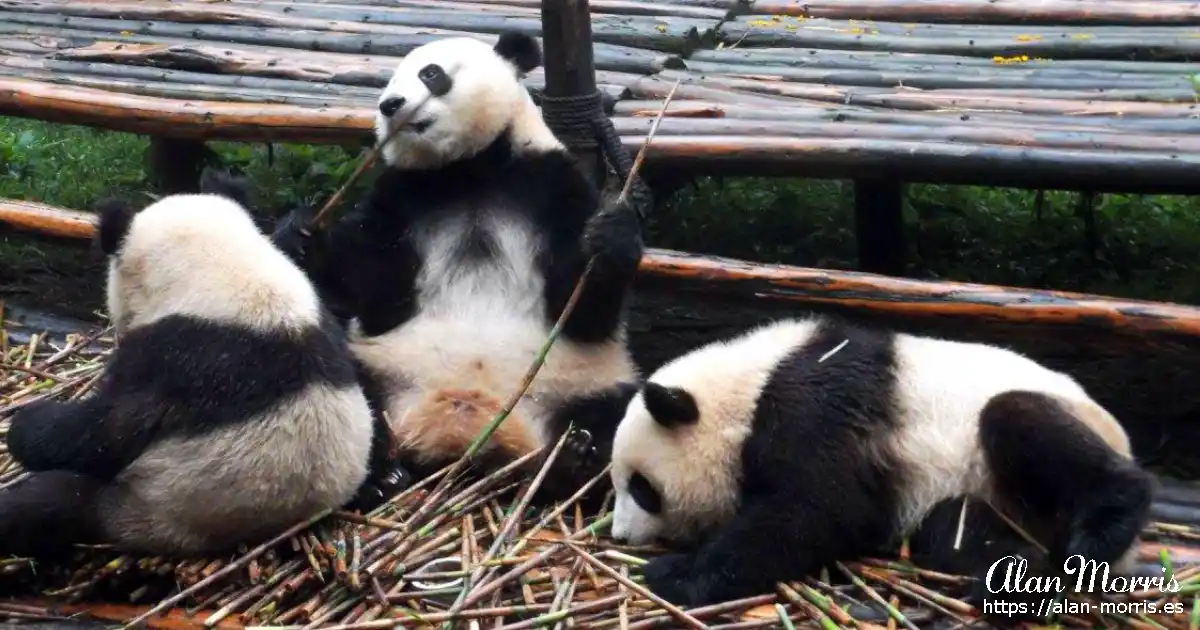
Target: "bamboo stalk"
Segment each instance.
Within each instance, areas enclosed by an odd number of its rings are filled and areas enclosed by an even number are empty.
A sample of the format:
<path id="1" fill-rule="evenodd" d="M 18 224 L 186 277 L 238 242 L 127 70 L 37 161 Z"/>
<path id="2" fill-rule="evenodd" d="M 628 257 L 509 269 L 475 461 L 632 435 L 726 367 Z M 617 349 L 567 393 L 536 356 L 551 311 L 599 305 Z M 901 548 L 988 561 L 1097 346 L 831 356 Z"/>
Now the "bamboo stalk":
<path id="1" fill-rule="evenodd" d="M 244 26 L 352 33 L 393 34 L 411 29 L 410 35 L 436 28 L 438 37 L 478 34 L 497 35 L 508 28 L 538 37 L 542 34 L 539 16 L 506 15 L 488 12 L 441 10 L 433 6 L 407 11 L 367 9 L 344 5 L 326 6 L 297 3 L 285 5 L 258 3 L 251 5 L 221 5 L 192 1 L 141 0 L 137 2 L 111 0 L 103 3 L 83 2 L 76 0 L 41 0 L 37 3 L 8 0 L 0 0 L 0 9 L 31 14 L 88 18 L 157 21 L 166 23 Z M 685 55 L 706 40 L 711 42 L 716 20 L 660 16 L 619 17 L 598 15 L 593 18 L 592 27 L 596 42 Z M 40 20 L 26 23 L 48 23 Z"/>
<path id="2" fill-rule="evenodd" d="M 388 33 L 345 33 L 321 30 L 231 25 L 188 24 L 167 22 L 56 16 L 14 11 L 0 11 L 0 17 L 9 26 L 20 26 L 55 30 L 68 28 L 90 31 L 93 38 L 102 33 L 109 33 L 119 39 L 127 39 L 122 33 L 186 40 L 201 40 L 290 49 L 402 57 L 415 48 L 431 41 L 451 36 L 470 36 L 494 45 L 497 35 L 428 28 L 389 26 Z M 671 54 L 606 43 L 597 43 L 595 53 L 597 69 L 605 69 L 652 72 L 670 65 L 678 65 L 677 58 Z"/>
<path id="3" fill-rule="evenodd" d="M 984 4 L 971 0 L 922 0 L 918 2 L 890 0 L 857 0 L 852 4 L 829 0 L 806 0 L 803 5 L 787 0 L 756 0 L 754 10 L 759 13 L 791 16 L 841 19 L 990 24 L 1024 23 L 1029 24 L 1132 25 L 1200 25 L 1200 6 L 1193 2 L 1154 2 L 1134 0 L 1040 0 L 1034 3 L 1023 0 L 991 0 Z"/>
<path id="4" fill-rule="evenodd" d="M 901 62 L 870 68 L 821 67 L 815 64 L 803 67 L 784 67 L 745 63 L 741 64 L 718 63 L 688 60 L 689 72 L 707 76 L 720 75 L 741 78 L 768 78 L 772 80 L 837 85 L 892 88 L 902 86 L 924 90 L 1021 89 L 1038 91 L 1091 90 L 1163 91 L 1176 90 L 1189 92 L 1194 99 L 1195 95 L 1186 74 L 1115 72 L 1048 67 L 1044 68 L 1024 68 L 1018 63 L 975 67 L 971 73 L 964 73 L 962 67 L 944 66 L 931 66 Z"/>
<path id="5" fill-rule="evenodd" d="M 858 107 L 768 107 L 700 100 L 675 101 L 667 114 L 668 118 L 701 118 L 799 122 L 812 121 L 892 123 L 899 125 L 936 126 L 946 124 L 948 120 L 957 123 L 973 122 L 981 126 L 1007 129 L 1062 131 L 1111 130 L 1120 129 L 1139 134 L 1175 136 L 1181 134 L 1200 134 L 1200 118 L 1157 119 L 1116 116 L 1076 116 L 975 112 L 969 113 L 890 111 Z M 614 120 L 625 118 L 645 118 L 655 114 L 657 100 L 624 100 L 615 105 Z"/>
<path id="6" fill-rule="evenodd" d="M 739 47 L 696 51 L 689 58 L 688 68 L 693 68 L 692 62 L 720 64 L 798 67 L 853 68 L 859 69 L 919 67 L 923 68 L 1016 70 L 1031 69 L 1068 73 L 1081 70 L 1086 71 L 1148 75 L 1182 75 L 1194 71 L 1193 64 L 1158 60 L 1150 61 L 1045 58 L 1033 56 L 1019 59 L 987 57 L 971 57 L 959 55 L 892 51 L 760 47 L 743 49 Z"/>
<path id="7" fill-rule="evenodd" d="M 1140 151 L 1200 154 L 1200 136 L 1158 135 L 1135 135 L 1128 131 L 1054 131 L 1042 129 L 998 129 L 945 122 L 937 126 L 845 122 L 833 124 L 825 121 L 807 122 L 782 122 L 778 120 L 694 119 L 676 118 L 666 120 L 658 132 L 665 137 L 700 138 L 714 136 L 817 138 L 863 138 L 928 142 L 948 142 L 975 145 L 993 145 L 1058 149 L 1089 149 L 1134 152 Z M 622 136 L 640 135 L 646 133 L 653 122 L 644 118 L 613 118 L 614 126 Z"/>
<path id="8" fill-rule="evenodd" d="M 1193 117 L 1195 104 L 1178 103 L 1148 103 L 1129 101 L 1116 101 L 1093 103 L 1048 97 L 1027 98 L 995 96 L 975 96 L 968 92 L 917 91 L 900 88 L 853 87 L 785 82 L 769 78 L 755 79 L 726 76 L 699 76 L 665 70 L 657 76 L 643 78 L 629 87 L 640 98 L 654 99 L 666 91 L 668 82 L 682 77 L 685 83 L 702 81 L 710 90 L 726 90 L 747 91 L 760 96 L 793 97 L 846 105 L 868 106 L 902 110 L 948 109 L 1072 115 L 1117 114 L 1128 116 L 1152 116 Z"/>
<path id="9" fill-rule="evenodd" d="M 1051 56 L 1059 58 L 1152 59 L 1183 61 L 1195 58 L 1200 51 L 1200 42 L 1191 36 L 1191 27 L 1132 27 L 1110 26 L 1082 27 L 1008 27 L 989 25 L 985 27 L 936 24 L 913 24 L 911 30 L 904 25 L 879 22 L 864 24 L 842 20 L 794 19 L 790 22 L 777 21 L 768 16 L 741 16 L 723 23 L 718 30 L 718 39 L 726 46 L 736 44 L 741 47 L 776 46 L 913 52 L 975 56 Z"/>

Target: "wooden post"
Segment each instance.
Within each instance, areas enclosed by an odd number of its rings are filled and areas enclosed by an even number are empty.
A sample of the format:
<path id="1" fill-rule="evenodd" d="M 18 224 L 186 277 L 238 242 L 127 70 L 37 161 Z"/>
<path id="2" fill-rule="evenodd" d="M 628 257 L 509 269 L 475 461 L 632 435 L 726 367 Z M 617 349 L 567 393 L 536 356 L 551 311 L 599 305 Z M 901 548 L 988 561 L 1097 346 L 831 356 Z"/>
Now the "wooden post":
<path id="1" fill-rule="evenodd" d="M 889 179 L 859 179 L 854 182 L 856 236 L 860 270 L 897 277 L 904 276 L 906 264 L 906 243 L 902 209 L 903 201 L 903 186 L 901 182 Z"/>
<path id="2" fill-rule="evenodd" d="M 198 192 L 200 174 L 205 164 L 215 161 L 216 155 L 202 141 L 157 137 L 152 137 L 147 155 L 148 173 L 153 184 L 164 194 L 193 193 Z"/>
<path id="3" fill-rule="evenodd" d="M 553 97 L 585 96 L 596 91 L 596 86 L 589 5 L 587 0 L 542 0 L 541 11 L 544 57 L 545 86 L 544 93 Z M 594 174 L 597 185 L 604 186 L 605 170 L 601 150 L 598 146 L 595 150 L 576 152 L 588 172 Z"/>

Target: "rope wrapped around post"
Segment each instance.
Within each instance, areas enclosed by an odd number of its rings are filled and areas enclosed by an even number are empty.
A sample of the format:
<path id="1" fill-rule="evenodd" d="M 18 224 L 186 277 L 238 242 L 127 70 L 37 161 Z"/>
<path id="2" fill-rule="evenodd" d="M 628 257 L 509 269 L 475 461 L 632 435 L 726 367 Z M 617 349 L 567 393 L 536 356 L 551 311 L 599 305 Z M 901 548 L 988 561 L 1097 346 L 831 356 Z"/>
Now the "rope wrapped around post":
<path id="1" fill-rule="evenodd" d="M 633 165 L 633 159 L 623 146 L 621 140 L 604 108 L 603 94 L 598 89 L 590 94 L 558 97 L 543 93 L 540 98 L 543 117 L 549 127 L 571 151 L 586 151 L 600 148 L 607 162 L 623 181 L 628 179 Z M 653 201 L 652 194 L 640 177 L 635 174 L 628 201 L 643 220 L 647 217 Z"/>

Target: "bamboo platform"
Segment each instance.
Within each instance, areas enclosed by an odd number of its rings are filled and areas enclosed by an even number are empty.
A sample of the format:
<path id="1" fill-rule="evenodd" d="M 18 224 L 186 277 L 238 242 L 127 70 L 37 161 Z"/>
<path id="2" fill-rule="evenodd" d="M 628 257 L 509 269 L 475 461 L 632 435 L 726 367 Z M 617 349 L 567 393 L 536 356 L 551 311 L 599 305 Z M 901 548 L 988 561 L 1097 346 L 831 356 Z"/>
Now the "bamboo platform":
<path id="1" fill-rule="evenodd" d="M 596 0 L 591 3 L 598 84 L 615 102 L 615 124 L 631 151 L 639 145 L 662 98 L 677 78 L 684 81 L 647 157 L 647 173 L 785 174 L 820 177 L 883 177 L 912 182 L 960 183 L 1124 192 L 1189 193 L 1200 191 L 1200 107 L 1192 77 L 1200 50 L 1200 2 L 1193 0 L 807 0 Z M 323 143 L 367 138 L 376 94 L 405 52 L 434 38 L 469 32 L 490 40 L 504 27 L 540 34 L 539 0 L 382 0 L 349 4 L 324 0 L 234 0 L 227 2 L 144 0 L 0 0 L 0 113 L 174 138 Z M 545 81 L 540 69 L 527 79 L 535 96 Z"/>
<path id="2" fill-rule="evenodd" d="M 911 566 L 900 549 L 891 557 L 849 559 L 828 575 L 783 585 L 776 592 L 686 611 L 656 601 L 643 590 L 639 567 L 661 550 L 619 546 L 605 536 L 606 511 L 592 516 L 570 501 L 551 511 L 531 514 L 499 503 L 495 497 L 503 489 L 529 486 L 530 480 L 499 474 L 476 482 L 469 479 L 438 493 L 436 476 L 366 518 L 338 512 L 314 524 L 300 524 L 281 538 L 225 558 L 142 558 L 103 549 L 81 549 L 72 563 L 58 566 L 34 565 L 24 558 L 0 558 L 0 618 L 26 624 L 69 617 L 122 625 L 153 610 L 146 627 L 174 630 L 258 626 L 349 629 L 438 627 L 451 620 L 508 629 L 550 627 L 609 628 L 780 628 L 821 626 L 823 630 L 896 628 L 949 630 L 974 621 L 978 611 L 959 600 L 964 579 Z M 1200 309 L 1076 294 L 989 286 L 900 280 L 877 275 L 765 265 L 652 249 L 643 261 L 632 324 L 635 356 L 649 370 L 689 347 L 785 312 L 828 310 L 946 336 L 1008 343 L 1075 375 L 1118 415 L 1130 430 L 1139 456 L 1167 470 L 1188 459 L 1195 467 L 1196 414 L 1200 406 L 1193 379 L 1200 368 Z M 1140 545 L 1140 573 L 1157 577 L 1165 566 L 1181 584 L 1180 592 L 1068 598 L 1075 606 L 1056 620 L 1066 628 L 1118 627 L 1145 630 L 1193 630 L 1200 622 L 1200 486 L 1162 477 L 1163 487 Z M 12 412 L 39 399 L 82 396 L 99 375 L 113 340 L 103 321 L 81 322 L 9 305 L 0 306 L 0 437 Z M 89 213 L 0 199 L 0 224 L 71 243 L 92 237 L 95 221 Z M 20 479 L 22 472 L 0 447 L 0 489 Z M 1154 602 L 1156 613 L 1137 607 Z"/>

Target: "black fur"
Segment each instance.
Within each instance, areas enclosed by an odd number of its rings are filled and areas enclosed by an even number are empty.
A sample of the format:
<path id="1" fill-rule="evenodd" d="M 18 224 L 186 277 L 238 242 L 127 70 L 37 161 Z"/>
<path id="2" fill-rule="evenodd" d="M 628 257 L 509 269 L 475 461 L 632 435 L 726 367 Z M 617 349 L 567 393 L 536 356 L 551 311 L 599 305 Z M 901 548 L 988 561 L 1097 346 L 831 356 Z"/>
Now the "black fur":
<path id="1" fill-rule="evenodd" d="M 367 478 L 346 507 L 364 513 L 369 512 L 410 486 L 415 480 L 411 471 L 401 463 L 398 447 L 383 411 L 385 407 L 385 393 L 381 382 L 367 367 L 355 360 L 354 365 L 358 381 L 372 410 L 373 418 L 372 439 Z"/>
<path id="2" fill-rule="evenodd" d="M 618 330 L 643 250 L 638 218 L 627 206 L 601 209 L 599 193 L 566 150 L 537 155 L 515 155 L 507 132 L 478 155 L 433 170 L 407 171 L 386 168 L 380 175 L 367 201 L 325 231 L 312 237 L 303 255 L 290 247 L 288 235 L 277 233 L 275 242 L 302 265 L 339 316 L 357 316 L 367 336 L 380 335 L 408 321 L 415 314 L 418 296 L 414 287 L 422 264 L 413 241 L 412 227 L 465 208 L 494 208 L 502 204 L 526 215 L 536 225 L 544 247 L 538 263 L 545 277 L 546 324 L 557 321 L 587 263 L 584 250 L 594 251 L 599 259 L 561 336 L 579 343 L 599 343 L 611 340 Z M 489 252 L 486 239 L 465 243 L 461 253 L 466 260 Z"/>
<path id="3" fill-rule="evenodd" d="M 73 551 L 73 543 L 94 544 L 104 542 L 97 510 L 97 498 L 103 486 L 102 482 L 88 476 L 68 471 L 48 471 L 35 473 L 0 492 L 0 547 L 2 553 L 51 560 L 66 559 Z"/>
<path id="4" fill-rule="evenodd" d="M 40 401 L 16 412 L 8 434 L 9 453 L 30 471 L 67 470 L 108 481 L 139 456 L 150 443 L 175 435 L 201 435 L 219 426 L 242 422 L 277 405 L 280 399 L 319 381 L 343 388 L 356 384 L 356 373 L 339 327 L 328 316 L 323 325 L 295 335 L 269 334 L 177 315 L 128 331 L 106 367 L 105 374 L 92 397 L 76 401 Z"/>
<path id="5" fill-rule="evenodd" d="M 1097 435 L 1080 424 L 1061 403 L 1044 394 L 1030 391 L 1010 391 L 991 398 L 980 417 L 980 439 L 995 488 L 1007 501 L 1001 507 L 1049 551 L 1044 555 L 1031 544 L 1014 542 L 1011 534 L 999 548 L 977 556 L 978 562 L 971 572 L 978 580 L 969 600 L 981 610 L 983 598 L 1008 599 L 1015 593 L 994 594 L 987 590 L 986 571 L 992 564 L 1010 553 L 1028 561 L 1027 577 L 1063 577 L 1063 584 L 1075 583 L 1062 571 L 1068 558 L 1078 555 L 1087 561 L 1114 563 L 1130 547 L 1149 519 L 1156 483 L 1153 475 L 1112 451 Z M 997 619 L 1010 621 L 1034 618 L 1034 612 L 1027 615 L 1000 615 Z M 993 577 L 993 588 L 1003 580 Z"/>
<path id="6" fill-rule="evenodd" d="M 899 422 L 891 403 L 896 385 L 893 335 L 845 326 L 826 320 L 812 341 L 782 361 L 763 390 L 742 455 L 741 504 L 733 521 L 689 553 L 677 553 L 650 562 L 643 571 L 650 589 L 677 604 L 696 606 L 772 591 L 775 582 L 798 579 L 832 563 L 895 548 L 899 490 L 907 483 L 908 467 L 887 446 Z M 985 577 L 991 565 L 1010 555 L 1027 560 L 1026 576 L 1060 576 L 1065 558 L 1078 553 L 1088 560 L 1115 562 L 1148 520 L 1155 479 L 1129 460 L 1119 457 L 1054 399 L 1040 393 L 1016 391 L 995 395 L 980 415 L 980 443 L 1004 512 L 1051 550 L 1042 555 L 981 500 L 970 501 L 960 550 L 952 549 L 962 505 L 960 496 L 938 504 L 909 539 L 915 562 L 927 568 L 977 577 L 966 599 L 983 611 L 983 600 L 1016 602 L 1021 594 L 989 592 Z M 988 611 L 988 619 L 1006 623 L 1029 618 Z M 844 340 L 849 343 L 822 363 L 817 360 Z M 1003 561 L 992 583 L 1003 580 Z"/>
<path id="7" fill-rule="evenodd" d="M 885 439 L 898 425 L 892 407 L 895 367 L 894 340 L 892 334 L 853 328 L 827 320 L 809 343 L 791 352 L 767 382 L 755 410 L 752 431 L 743 448 L 741 504 L 733 521 L 691 552 L 671 554 L 651 561 L 643 570 L 650 589 L 676 604 L 696 606 L 774 591 L 776 582 L 809 575 L 838 559 L 852 558 L 886 543 L 896 524 L 885 515 L 894 514 L 904 471 L 900 462 L 872 456 L 865 448 L 870 442 Z M 821 363 L 817 360 L 846 340 L 850 343 Z"/>
<path id="8" fill-rule="evenodd" d="M 1129 460 L 1116 455 L 1098 436 L 1081 425 L 1062 404 L 1043 394 L 1026 391 L 1012 391 L 994 397 L 983 410 L 980 421 L 980 437 L 986 460 L 998 489 L 1003 495 L 1022 498 L 1022 509 L 1054 524 L 1048 547 L 1056 564 L 1077 553 L 1096 561 L 1114 561 L 1135 539 L 1147 521 L 1155 485 L 1154 477 Z"/>
<path id="9" fill-rule="evenodd" d="M 613 341 L 621 324 L 627 300 L 643 251 L 640 220 L 626 204 L 600 209 L 600 194 L 566 150 L 539 154 L 515 154 L 507 131 L 479 154 L 435 169 L 410 171 L 384 168 L 366 201 L 324 232 L 306 238 L 295 229 L 307 211 L 296 212 L 297 220 L 285 221 L 273 237 L 276 243 L 304 268 L 332 310 L 342 319 L 357 318 L 366 336 L 380 335 L 402 325 L 415 315 L 418 305 L 416 283 L 422 264 L 414 240 L 414 228 L 468 209 L 492 212 L 501 206 L 528 219 L 541 243 L 538 265 L 544 277 L 545 324 L 550 327 L 562 313 L 592 254 L 597 260 L 572 314 L 564 324 L 561 336 L 576 343 L 597 344 Z M 582 419 L 593 437 L 607 450 L 624 409 L 614 401 L 626 401 L 631 389 L 619 387 L 616 396 L 570 403 L 558 416 Z M 577 444 L 573 437 L 571 452 L 561 454 L 559 461 L 566 469 L 553 475 L 554 479 L 590 479 L 595 468 L 590 444 Z M 491 234 L 476 228 L 465 235 L 457 253 L 463 263 L 494 258 L 497 254 Z M 494 464 L 483 457 L 478 464 L 486 469 Z M 580 454 L 588 455 L 587 462 L 573 462 Z M 419 478 L 418 466 L 407 468 Z"/>
<path id="10" fill-rule="evenodd" d="M 95 235 L 95 240 L 99 245 L 101 252 L 106 255 L 112 255 L 118 251 L 130 229 L 135 212 L 133 208 L 123 200 L 116 198 L 108 198 L 97 203 L 94 210 L 98 217 L 98 224 Z"/>
<path id="11" fill-rule="evenodd" d="M 553 414 L 550 420 L 553 435 L 561 435 L 571 429 L 566 443 L 553 464 L 552 474 L 546 474 L 540 491 L 533 499 L 538 504 L 570 496 L 593 478 L 601 474 L 611 460 L 612 446 L 617 427 L 630 401 L 638 391 L 639 383 L 622 383 L 605 390 L 570 400 Z M 606 473 L 583 498 L 584 506 L 594 507 L 611 488 L 611 479 Z"/>
<path id="12" fill-rule="evenodd" d="M 696 423 L 699 419 L 699 412 L 694 399 L 688 392 L 680 388 L 666 387 L 656 383 L 647 383 L 643 391 L 643 400 L 647 410 L 655 421 L 665 427 L 674 427 Z"/>
<path id="13" fill-rule="evenodd" d="M 520 73 L 525 74 L 540 66 L 542 62 L 542 52 L 539 44 L 536 39 L 527 34 L 515 31 L 507 31 L 500 34 L 493 50 L 500 56 L 512 62 Z"/>

